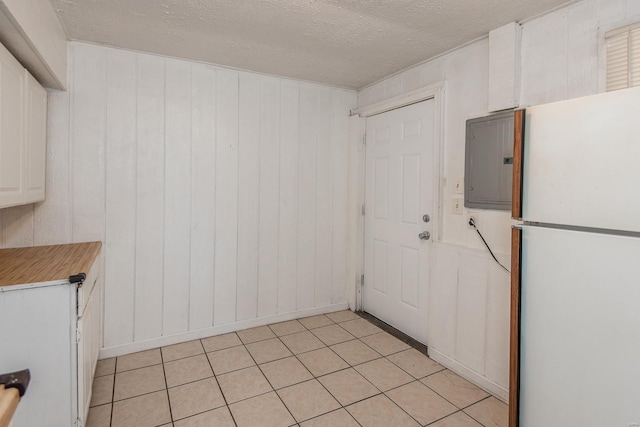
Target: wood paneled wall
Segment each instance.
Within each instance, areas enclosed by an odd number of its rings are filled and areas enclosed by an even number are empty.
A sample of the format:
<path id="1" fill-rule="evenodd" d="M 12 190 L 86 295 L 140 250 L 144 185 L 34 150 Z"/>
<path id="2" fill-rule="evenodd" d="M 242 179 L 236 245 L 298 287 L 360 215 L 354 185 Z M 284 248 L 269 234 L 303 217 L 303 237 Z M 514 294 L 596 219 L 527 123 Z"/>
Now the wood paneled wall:
<path id="1" fill-rule="evenodd" d="M 355 92 L 132 52 L 75 43 L 70 46 L 70 92 L 50 94 L 50 112 L 46 201 L 42 204 L 2 211 L 2 246 L 9 246 L 102 240 L 105 244 L 105 348 L 110 349 L 223 325 L 231 329 L 237 322 L 345 303 L 346 276 L 349 110 L 356 105 Z"/>

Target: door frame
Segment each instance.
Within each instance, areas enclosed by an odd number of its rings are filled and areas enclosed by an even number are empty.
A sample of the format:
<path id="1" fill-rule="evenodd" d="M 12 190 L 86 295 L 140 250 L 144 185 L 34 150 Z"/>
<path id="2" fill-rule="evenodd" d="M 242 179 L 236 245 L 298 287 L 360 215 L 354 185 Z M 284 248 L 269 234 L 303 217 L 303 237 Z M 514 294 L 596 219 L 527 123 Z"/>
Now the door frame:
<path id="1" fill-rule="evenodd" d="M 347 291 L 349 303 L 354 305 L 356 310 L 362 310 L 362 279 L 364 272 L 364 216 L 361 209 L 365 202 L 365 177 L 366 155 L 365 135 L 366 129 L 366 118 L 430 99 L 434 99 L 434 136 L 433 153 L 434 169 L 433 192 L 432 239 L 435 246 L 441 241 L 443 209 L 444 205 L 443 196 L 444 173 L 443 172 L 445 101 L 446 81 L 441 81 L 382 101 L 364 106 L 351 111 L 351 115 L 359 118 L 350 123 L 351 142 L 350 147 L 350 191 L 352 195 L 350 202 L 350 211 L 355 213 L 355 219 L 349 237 L 351 271 L 356 273 L 354 288 Z"/>

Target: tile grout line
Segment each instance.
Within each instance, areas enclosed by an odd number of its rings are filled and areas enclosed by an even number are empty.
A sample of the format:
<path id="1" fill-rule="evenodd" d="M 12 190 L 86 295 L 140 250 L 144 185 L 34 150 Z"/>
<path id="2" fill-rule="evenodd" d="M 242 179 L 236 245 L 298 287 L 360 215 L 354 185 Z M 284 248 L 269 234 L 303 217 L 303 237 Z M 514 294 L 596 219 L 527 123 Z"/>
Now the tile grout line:
<path id="1" fill-rule="evenodd" d="M 468 408 L 492 396 L 491 394 L 480 388 L 474 385 L 476 387 L 480 390 L 488 394 L 488 395 L 470 404 L 463 407 L 459 407 L 453 402 L 447 398 L 439 392 L 428 385 L 423 383 L 422 381 L 427 378 L 442 372 L 449 370 L 446 368 L 440 371 L 435 372 L 422 378 L 418 381 L 449 403 L 456 407 L 459 411 L 463 411 Z M 456 375 L 454 371 L 449 371 Z"/>
<path id="2" fill-rule="evenodd" d="M 118 359 L 116 358 L 114 365 L 114 374 L 113 372 L 114 377 L 111 400 L 111 412 L 110 416 L 109 425 L 111 427 L 113 423 L 113 417 L 115 402 L 114 402 L 116 374 L 117 374 L 117 367 Z"/>
<path id="3" fill-rule="evenodd" d="M 309 380 L 303 381 L 299 383 L 290 385 L 286 387 L 283 387 L 283 389 L 289 387 L 309 381 L 314 380 L 318 382 L 329 394 L 338 404 L 340 407 L 331 411 L 323 413 L 302 422 L 306 422 L 311 420 L 322 416 L 339 410 L 344 409 L 349 415 L 358 425 L 362 427 L 362 424 L 357 421 L 349 412 L 345 407 L 324 385 L 318 378 L 320 378 L 312 373 L 302 361 L 298 358 L 298 354 L 292 352 L 297 361 L 311 374 L 312 378 L 313 379 Z M 333 352 L 339 358 L 350 366 L 348 362 L 343 359 L 328 346 L 326 345 L 322 348 L 312 350 L 308 352 L 298 353 L 300 354 L 309 353 L 309 352 L 326 348 Z M 325 374 L 325 376 L 348 369 L 350 368 L 343 368 L 343 369 Z"/>
<path id="4" fill-rule="evenodd" d="M 460 411 L 462 412 L 470 418 L 472 419 L 484 427 L 489 427 L 491 426 L 487 426 L 479 420 L 474 417 L 473 416 L 462 409 Z M 488 396 L 473 404 L 466 407 L 464 408 L 466 409 L 483 401 L 491 398 L 493 396 L 491 395 Z"/>
<path id="5" fill-rule="evenodd" d="M 351 364 L 338 354 L 328 345 L 318 337 L 310 330 L 314 336 L 324 344 L 324 347 L 306 352 L 304 352 L 297 354 L 294 353 L 294 357 L 309 371 L 313 378 L 312 379 L 316 380 L 340 406 L 339 408 L 317 416 L 310 419 L 316 418 L 341 409 L 344 409 L 349 415 L 358 425 L 362 426 L 362 425 L 331 392 L 319 379 L 320 378 L 350 369 L 352 369 L 360 375 L 362 375 L 355 370 Z M 310 371 L 303 362 L 299 359 L 298 355 L 308 353 L 312 351 L 324 349 L 324 348 L 328 349 L 347 365 L 347 367 L 318 376 L 310 372 Z M 382 392 L 353 402 L 346 406 L 352 405 L 372 397 L 379 396 Z M 379 391 L 379 389 L 372 384 L 365 378 L 363 378 Z M 333 345 L 341 344 L 339 342 Z M 338 323 L 334 323 L 334 324 L 339 326 Z M 333 325 L 325 325 L 329 327 Z M 348 342 L 353 340 L 343 341 Z M 318 327 L 313 329 L 319 329 Z"/>
<path id="6" fill-rule="evenodd" d="M 202 345 L 205 356 L 210 367 L 214 378 L 219 389 L 225 405 L 224 405 L 229 413 L 232 419 L 233 423 L 237 426 L 237 423 L 229 406 L 229 404 L 216 375 L 210 360 L 202 342 L 202 339 L 199 339 L 201 345 Z M 214 410 L 216 409 L 218 408 L 214 408 Z"/>
<path id="7" fill-rule="evenodd" d="M 417 378 L 389 359 L 389 361 L 413 378 L 414 380 L 385 391 L 383 393 L 386 397 L 386 393 L 391 391 L 402 387 L 412 383 L 417 382 L 423 385 L 456 408 L 456 411 L 430 423 L 428 425 L 432 424 L 438 421 L 454 414 L 458 412 L 462 412 L 479 423 L 484 426 L 484 425 L 470 415 L 463 411 L 464 410 L 478 403 L 491 397 L 491 394 L 479 400 L 461 408 L 442 395 L 438 392 L 422 382 L 425 379 L 439 373 L 447 370 L 447 368 L 443 366 L 443 369 L 432 373 L 427 375 L 423 377 Z M 404 351 L 411 350 L 411 349 L 402 350 L 398 352 L 390 354 L 391 355 L 400 353 Z M 392 402 L 402 409 L 394 400 L 387 396 Z M 431 360 L 427 355 L 423 355 Z M 387 358 L 387 355 L 382 357 Z M 378 358 L 373 360 L 379 360 Z M 483 391 L 485 390 L 479 389 Z"/>
<path id="8" fill-rule="evenodd" d="M 348 411 L 347 406 L 351 406 L 366 400 L 382 395 L 388 399 L 403 412 L 412 419 L 416 421 L 420 425 L 422 425 L 395 402 L 390 398 L 386 394 L 373 384 L 370 381 L 354 368 L 354 366 L 360 366 L 351 364 L 338 354 L 329 346 L 325 344 L 325 348 L 327 348 L 348 365 L 348 367 L 319 376 L 312 374 L 314 378 L 336 401 L 356 422 L 359 426 L 363 425 Z M 364 380 L 377 390 L 379 392 L 371 396 L 368 396 L 350 403 L 345 407 L 331 392 L 319 379 L 336 373 L 348 370 L 349 369 L 353 369 L 356 374 L 361 376 Z M 385 357 L 383 355 L 379 358 L 371 359 L 373 360 L 378 360 Z M 361 339 L 357 338 L 353 340 L 343 341 L 348 342 Z M 301 364 L 306 367 L 303 362 L 298 359 Z M 326 414 L 327 413 L 318 415 L 318 417 Z M 411 375 L 407 373 L 412 378 L 416 378 Z M 333 345 L 341 344 L 340 342 Z M 368 361 L 360 364 L 368 363 Z M 293 355 L 297 358 L 297 355 Z M 420 381 L 416 379 L 415 381 Z"/>
<path id="9" fill-rule="evenodd" d="M 427 424 L 426 423 L 426 427 L 430 426 L 440 421 L 452 416 L 461 412 L 463 411 L 459 409 L 452 413 L 444 416 L 431 422 Z"/>
<path id="10" fill-rule="evenodd" d="M 264 395 L 272 392 L 276 395 L 291 417 L 294 421 L 294 425 L 298 424 L 297 420 L 289 408 L 282 399 L 265 374 L 261 368 L 257 363 L 254 357 L 246 347 L 245 344 L 245 349 L 252 359 L 261 374 L 265 379 L 271 388 L 271 391 L 260 394 L 259 395 L 250 397 L 243 400 L 247 400 L 255 397 Z M 283 346 L 284 344 L 278 337 L 276 337 L 280 342 Z M 289 348 L 285 345 L 285 348 Z M 267 363 L 269 362 L 264 362 Z"/>
<path id="11" fill-rule="evenodd" d="M 234 403 L 234 404 L 243 401 L 266 394 L 270 393 L 272 391 L 275 392 L 278 397 L 285 407 L 289 412 L 296 423 L 297 421 L 286 404 L 284 402 L 280 396 L 277 390 L 269 380 L 262 369 L 261 365 L 285 359 L 291 357 L 295 357 L 298 361 L 309 373 L 312 377 L 311 379 L 288 385 L 279 389 L 280 390 L 297 385 L 301 384 L 308 381 L 315 380 L 329 393 L 340 406 L 340 408 L 335 409 L 331 411 L 318 415 L 307 420 L 303 420 L 302 422 L 308 421 L 311 419 L 316 418 L 331 412 L 336 411 L 340 409 L 346 409 L 331 393 L 318 379 L 313 373 L 309 372 L 308 368 L 304 364 L 297 356 L 300 354 L 308 353 L 313 351 L 322 349 L 327 348 L 335 354 L 339 358 L 345 362 L 349 367 L 332 372 L 326 374 L 324 375 L 329 375 L 333 373 L 352 368 L 352 366 L 341 357 L 337 354 L 325 343 L 318 337 L 309 329 L 307 327 L 306 331 L 300 331 L 287 334 L 283 334 L 282 336 L 278 336 L 269 325 L 267 325 L 272 332 L 277 336 L 275 336 L 280 342 L 283 345 L 291 352 L 291 355 L 268 361 L 261 364 L 257 363 L 254 357 L 251 353 L 245 346 L 259 342 L 263 342 L 275 338 L 269 338 L 245 344 L 242 344 L 247 352 L 255 363 L 255 365 L 266 379 L 272 389 L 271 391 L 263 393 L 259 394 L 255 396 L 244 399 Z M 292 335 L 307 331 L 313 333 L 311 334 L 322 343 L 323 347 L 318 348 L 304 352 L 296 354 L 282 341 L 281 337 Z M 242 368 L 237 370 L 229 372 L 235 372 L 244 369 L 249 369 L 247 368 Z M 352 341 L 359 338 L 354 337 L 354 340 L 347 340 Z M 381 393 L 378 393 L 374 395 L 375 397 Z M 358 401 L 351 403 L 354 404 L 360 401 Z M 360 425 L 360 422 L 355 421 Z M 324 325 L 327 326 L 333 326 L 331 325 Z M 377 389 L 373 384 L 372 386 Z M 333 323 L 336 325 L 338 323 Z M 340 343 L 336 343 L 335 345 Z M 352 418 L 351 414 L 349 414 Z"/>
<path id="12" fill-rule="evenodd" d="M 362 339 L 363 338 L 374 335 L 378 333 L 383 332 L 390 333 L 387 331 L 385 331 L 374 324 L 369 320 L 363 317 L 359 317 L 381 330 L 371 334 L 363 335 L 359 337 L 354 334 L 346 329 L 340 326 L 340 323 L 344 323 L 360 319 L 355 319 L 347 320 L 343 322 L 335 322 L 339 327 L 355 337 L 355 339 L 333 344 L 334 346 L 345 342 L 349 342 L 357 340 L 373 351 L 381 356 L 358 364 L 353 365 L 347 361 L 338 354 L 331 347 L 327 345 L 327 349 L 328 348 L 336 353 L 340 358 L 346 362 L 349 367 L 342 370 L 352 369 L 366 381 L 381 393 L 350 403 L 348 406 L 354 405 L 365 400 L 381 395 L 388 399 L 398 408 L 408 416 L 415 421 L 420 425 L 422 424 L 406 411 L 385 393 L 393 389 L 385 391 L 380 390 L 379 388 L 372 383 L 358 371 L 354 368 L 356 367 L 372 361 L 383 359 L 387 360 L 395 366 L 408 374 L 408 375 L 415 380 L 394 388 L 399 388 L 407 384 L 410 384 L 414 382 L 417 382 L 423 385 L 420 380 L 415 377 L 387 358 L 387 356 L 383 356 L 374 349 L 365 343 Z M 395 354 L 411 349 L 406 349 L 391 354 Z M 326 374 L 325 376 L 330 375 L 334 373 L 340 371 L 335 371 L 335 372 Z M 318 381 L 324 388 L 324 384 L 318 380 Z M 349 412 L 346 407 L 342 406 L 347 412 Z M 335 398 L 327 388 L 328 392 Z M 394 338 L 399 339 L 395 335 Z M 428 375 L 422 378 L 426 378 Z M 317 381 L 318 377 L 315 377 Z M 426 358 L 428 356 L 425 354 Z M 453 406 L 457 408 L 454 404 Z M 405 341 L 399 340 L 403 342 Z M 438 372 L 434 372 L 434 374 Z M 352 416 L 352 418 L 356 418 Z"/>
<path id="13" fill-rule="evenodd" d="M 386 393 L 400 388 L 409 384 L 416 383 L 416 382 L 426 387 L 444 400 L 452 405 L 457 410 L 443 417 L 428 424 L 432 424 L 438 421 L 463 410 L 460 408 L 452 402 L 451 402 L 439 393 L 427 385 L 422 382 L 422 380 L 445 370 L 446 368 L 440 371 L 435 372 L 425 376 L 418 379 L 397 365 L 393 361 L 389 361 L 415 379 L 409 383 L 403 384 L 383 392 L 383 394 L 399 407 L 403 410 L 405 409 L 395 402 L 392 398 L 386 395 Z M 471 404 L 466 407 L 471 406 L 476 403 Z"/>
<path id="14" fill-rule="evenodd" d="M 370 335 L 366 335 L 360 338 L 354 336 L 353 338 L 343 341 L 328 344 L 322 341 L 317 335 L 313 334 L 312 330 L 301 331 L 274 337 L 252 342 L 245 344 L 241 343 L 236 345 L 207 352 L 205 351 L 207 355 L 232 348 L 250 345 L 263 342 L 277 338 L 281 340 L 285 347 L 294 354 L 303 354 L 322 349 L 320 348 L 316 348 L 296 353 L 294 353 L 292 348 L 287 345 L 281 338 L 304 332 L 311 332 L 315 338 L 319 339 L 325 348 L 330 348 L 335 352 L 332 347 L 352 341 L 359 341 L 366 346 L 377 353 L 380 357 L 356 364 L 351 366 L 358 366 L 367 362 L 384 358 L 412 349 L 411 347 L 393 352 L 386 355 L 383 355 L 361 339 L 381 333 L 387 333 L 384 331 L 375 333 Z M 280 360 L 291 356 L 284 356 L 280 358 L 271 360 L 263 363 L 268 363 L 272 361 Z M 187 358 L 197 356 L 195 355 L 184 357 Z M 230 372 L 245 368 L 240 368 Z M 447 368 L 443 368 L 444 371 Z"/>
<path id="15" fill-rule="evenodd" d="M 169 390 L 168 383 L 166 376 L 166 372 L 164 362 L 164 356 L 162 350 L 162 348 L 160 348 L 160 356 L 162 363 L 162 367 L 165 385 L 165 390 L 167 398 L 167 402 L 169 407 L 169 410 L 170 422 L 173 427 L 173 420 L 174 422 L 171 401 L 169 394 Z"/>

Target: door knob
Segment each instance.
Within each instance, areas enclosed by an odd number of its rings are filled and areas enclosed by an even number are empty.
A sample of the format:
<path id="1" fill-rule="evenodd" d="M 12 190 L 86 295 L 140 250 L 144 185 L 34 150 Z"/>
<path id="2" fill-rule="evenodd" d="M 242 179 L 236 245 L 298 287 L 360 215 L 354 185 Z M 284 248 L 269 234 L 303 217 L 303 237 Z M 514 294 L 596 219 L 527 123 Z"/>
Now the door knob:
<path id="1" fill-rule="evenodd" d="M 419 233 L 419 238 L 423 240 L 429 240 L 430 236 L 430 232 L 426 231 Z"/>

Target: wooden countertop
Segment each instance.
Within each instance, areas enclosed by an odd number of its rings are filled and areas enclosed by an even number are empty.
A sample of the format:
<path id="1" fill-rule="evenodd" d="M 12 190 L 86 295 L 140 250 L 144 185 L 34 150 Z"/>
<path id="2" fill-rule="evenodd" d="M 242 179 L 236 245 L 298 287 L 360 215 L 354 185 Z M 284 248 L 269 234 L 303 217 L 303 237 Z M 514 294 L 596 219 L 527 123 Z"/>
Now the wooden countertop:
<path id="1" fill-rule="evenodd" d="M 20 398 L 19 394 L 17 389 L 13 388 L 7 389 L 4 388 L 4 385 L 0 385 L 0 427 L 8 427 L 19 402 Z"/>
<path id="2" fill-rule="evenodd" d="M 65 280 L 70 276 L 82 272 L 87 273 L 99 253 L 102 243 L 98 242 L 83 243 L 4 249 L 0 250 L 0 286 L 6 286 Z"/>

